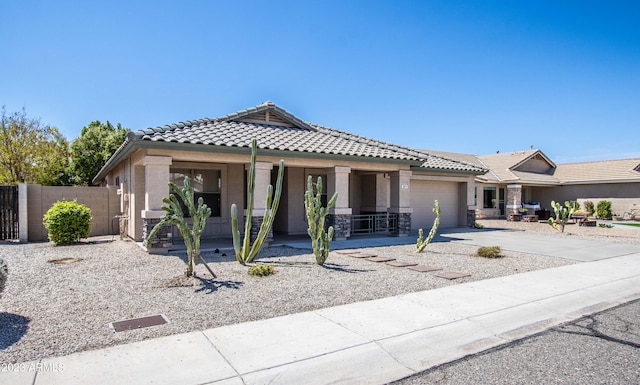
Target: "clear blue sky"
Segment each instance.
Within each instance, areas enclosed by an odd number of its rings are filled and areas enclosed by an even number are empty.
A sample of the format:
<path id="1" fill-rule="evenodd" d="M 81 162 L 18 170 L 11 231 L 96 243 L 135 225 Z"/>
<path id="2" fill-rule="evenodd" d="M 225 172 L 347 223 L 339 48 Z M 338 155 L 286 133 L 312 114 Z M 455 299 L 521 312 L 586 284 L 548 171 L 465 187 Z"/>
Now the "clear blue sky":
<path id="1" fill-rule="evenodd" d="M 539 148 L 558 163 L 640 156 L 640 2 L 589 1 L 175 1 L 1 1 L 0 5 L 2 56 L 0 63 L 0 104 L 13 112 L 25 106 L 28 114 L 58 128 L 71 140 L 92 120 L 118 122 L 134 130 L 186 120 L 219 116 L 270 100 L 305 120 L 410 147 L 479 154 Z"/>

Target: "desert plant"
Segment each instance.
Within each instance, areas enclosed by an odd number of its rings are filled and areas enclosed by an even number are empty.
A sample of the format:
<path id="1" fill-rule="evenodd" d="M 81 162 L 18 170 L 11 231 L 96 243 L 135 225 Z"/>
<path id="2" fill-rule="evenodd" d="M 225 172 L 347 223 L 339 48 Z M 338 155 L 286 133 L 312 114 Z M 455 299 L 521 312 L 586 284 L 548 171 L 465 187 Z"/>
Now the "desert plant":
<path id="1" fill-rule="evenodd" d="M 311 238 L 312 248 L 318 265 L 323 265 L 328 257 L 332 238 L 334 234 L 334 230 L 333 226 L 329 226 L 325 232 L 325 218 L 331 208 L 335 205 L 338 195 L 336 191 L 325 207 L 322 207 L 321 199 L 322 189 L 322 178 L 318 176 L 316 186 L 316 194 L 313 193 L 314 188 L 311 174 L 308 178 L 307 189 L 305 193 L 305 208 L 308 225 L 308 233 Z"/>
<path id="2" fill-rule="evenodd" d="M 91 209 L 75 200 L 73 201 L 59 201 L 53 204 L 52 206 L 43 217 L 43 222 L 48 232 L 49 239 L 56 245 L 66 245 L 71 244 L 89 236 L 91 229 Z"/>
<path id="3" fill-rule="evenodd" d="M 501 254 L 501 248 L 498 246 L 488 246 L 486 247 L 480 247 L 477 251 L 477 255 L 481 257 L 488 258 L 498 258 L 503 257 Z"/>
<path id="4" fill-rule="evenodd" d="M 157 233 L 163 226 L 176 225 L 181 234 L 187 250 L 188 259 L 185 274 L 188 277 L 195 275 L 195 268 L 196 262 L 199 258 L 215 279 L 215 274 L 210 268 L 200 254 L 200 241 L 201 235 L 206 225 L 206 220 L 211 216 L 211 210 L 203 201 L 202 197 L 199 198 L 196 206 L 194 198 L 194 191 L 189 177 L 185 177 L 183 187 L 178 187 L 174 182 L 169 182 L 170 194 L 168 198 L 164 198 L 162 209 L 165 213 L 160 222 L 156 224 L 146 238 L 145 242 L 148 248 Z M 186 220 L 181 203 L 186 207 L 192 220 L 192 225 L 190 229 Z"/>
<path id="5" fill-rule="evenodd" d="M 613 228 L 614 226 L 612 224 L 600 223 L 597 225 L 601 228 Z"/>
<path id="6" fill-rule="evenodd" d="M 594 215 L 596 211 L 595 206 L 593 202 L 588 200 L 584 202 L 584 206 L 586 211 L 589 216 L 593 216 Z"/>
<path id="7" fill-rule="evenodd" d="M 2 257 L 0 257 L 0 292 L 1 294 L 4 289 L 7 278 L 8 273 L 8 269 L 6 263 Z"/>
<path id="8" fill-rule="evenodd" d="M 596 208 L 596 214 L 598 218 L 605 219 L 611 219 L 612 217 L 612 205 L 611 201 L 605 200 L 598 202 Z"/>
<path id="9" fill-rule="evenodd" d="M 270 231 L 278 209 L 282 188 L 282 183 L 284 172 L 284 161 L 280 160 L 275 192 L 274 196 L 272 184 L 268 186 L 265 210 L 262 223 L 257 236 L 252 246 L 250 243 L 250 239 L 254 201 L 255 175 L 255 168 L 257 152 L 257 143 L 256 139 L 252 139 L 251 150 L 251 162 L 247 192 L 247 205 L 245 223 L 245 231 L 242 246 L 240 243 L 240 236 L 237 216 L 238 216 L 236 204 L 232 204 L 231 209 L 233 242 L 237 261 L 243 265 L 252 262 L 262 247 L 266 238 Z"/>
<path id="10" fill-rule="evenodd" d="M 275 270 L 272 265 L 268 265 L 260 264 L 259 265 L 255 265 L 250 267 L 248 270 L 248 274 L 254 276 L 266 276 L 275 274 Z"/>
<path id="11" fill-rule="evenodd" d="M 426 239 L 423 239 L 424 234 L 422 228 L 419 229 L 418 234 L 418 238 L 416 244 L 416 252 L 422 252 L 431 241 L 432 241 L 436 234 L 440 221 L 441 215 L 441 211 L 438 200 L 434 200 L 434 206 L 435 206 L 432 210 L 436 215 L 433 225 Z"/>
<path id="12" fill-rule="evenodd" d="M 476 229 L 484 229 L 484 225 L 480 224 L 482 223 L 476 222 L 475 222 L 473 227 Z"/>
<path id="13" fill-rule="evenodd" d="M 555 218 L 549 218 L 548 223 L 555 229 L 561 232 L 564 232 L 564 229 L 567 223 L 576 209 L 575 201 L 565 201 L 565 207 L 563 207 L 558 203 L 552 200 L 551 205 L 555 214 Z"/>

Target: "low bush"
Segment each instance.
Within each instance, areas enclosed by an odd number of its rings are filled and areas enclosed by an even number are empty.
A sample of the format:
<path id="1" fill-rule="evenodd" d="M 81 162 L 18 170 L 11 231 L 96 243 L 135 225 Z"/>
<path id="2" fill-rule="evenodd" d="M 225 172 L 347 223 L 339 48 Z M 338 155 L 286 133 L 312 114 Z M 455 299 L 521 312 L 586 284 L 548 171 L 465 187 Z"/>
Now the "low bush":
<path id="1" fill-rule="evenodd" d="M 610 224 L 602 223 L 601 223 L 597 225 L 601 228 L 613 228 L 614 226 Z"/>
<path id="2" fill-rule="evenodd" d="M 503 257 L 501 254 L 501 248 L 498 246 L 491 246 L 487 247 L 480 247 L 477 251 L 477 255 L 484 258 L 498 258 Z"/>
<path id="3" fill-rule="evenodd" d="M 49 239 L 56 245 L 66 245 L 71 244 L 89 236 L 91 229 L 91 209 L 79 203 L 75 200 L 73 201 L 58 201 L 50 208 L 44 216 L 43 222 L 48 232 Z"/>
<path id="4" fill-rule="evenodd" d="M 590 217 L 594 215 L 596 211 L 594 203 L 591 201 L 585 201 L 584 204 L 585 209 Z"/>
<path id="5" fill-rule="evenodd" d="M 612 202 L 610 201 L 604 200 L 598 202 L 596 208 L 596 214 L 598 218 L 605 219 L 612 219 Z"/>
<path id="6" fill-rule="evenodd" d="M 482 223 L 476 222 L 474 224 L 474 228 L 477 229 L 484 229 L 484 225 L 480 224 Z"/>
<path id="7" fill-rule="evenodd" d="M 255 265 L 249 268 L 248 271 L 249 275 L 256 276 L 266 276 L 270 275 L 275 274 L 275 270 L 272 265 L 268 265 L 260 264 L 259 265 Z"/>
<path id="8" fill-rule="evenodd" d="M 8 273 L 7 265 L 2 257 L 0 257 L 0 292 L 1 294 L 4 289 Z"/>

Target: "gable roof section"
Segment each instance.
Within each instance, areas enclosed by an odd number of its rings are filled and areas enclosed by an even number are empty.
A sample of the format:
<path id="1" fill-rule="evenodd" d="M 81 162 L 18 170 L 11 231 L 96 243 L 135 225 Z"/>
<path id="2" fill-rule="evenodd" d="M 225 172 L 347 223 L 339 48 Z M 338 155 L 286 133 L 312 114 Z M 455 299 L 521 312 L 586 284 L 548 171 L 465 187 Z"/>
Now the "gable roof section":
<path id="1" fill-rule="evenodd" d="M 566 184 L 611 183 L 620 183 L 633 182 L 640 183 L 640 158 L 601 161 L 563 164 L 558 165 L 554 175 L 561 183 Z"/>
<path id="2" fill-rule="evenodd" d="M 143 146 L 148 142 L 213 146 L 232 148 L 250 148 L 252 138 L 256 139 L 260 149 L 299 153 L 315 154 L 319 156 L 343 156 L 359 158 L 371 158 L 405 163 L 425 169 L 474 174 L 480 174 L 487 171 L 480 167 L 432 155 L 405 147 L 353 134 L 316 124 L 306 122 L 271 102 L 268 101 L 260 105 L 216 118 L 208 118 L 182 122 L 130 132 L 125 141 L 93 180 L 97 181 L 104 177 L 109 170 L 119 162 L 134 145 Z"/>
<path id="3" fill-rule="evenodd" d="M 557 166 L 540 150 L 527 150 L 523 151 L 511 152 L 479 156 L 477 157 L 490 171 L 478 178 L 486 181 L 505 182 L 539 184 L 557 184 L 558 180 L 552 176 L 552 172 L 535 172 L 530 170 L 527 166 L 532 162 L 542 162 L 547 164 L 550 171 Z"/>

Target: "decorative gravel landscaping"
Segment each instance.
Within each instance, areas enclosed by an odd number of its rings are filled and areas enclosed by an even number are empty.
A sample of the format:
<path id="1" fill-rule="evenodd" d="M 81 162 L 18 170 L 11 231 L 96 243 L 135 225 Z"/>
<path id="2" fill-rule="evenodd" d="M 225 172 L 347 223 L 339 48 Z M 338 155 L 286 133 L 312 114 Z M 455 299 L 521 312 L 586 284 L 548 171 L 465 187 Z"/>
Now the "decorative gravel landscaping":
<path id="1" fill-rule="evenodd" d="M 109 237 L 73 246 L 55 247 L 48 243 L 20 244 L 0 243 L 0 251 L 9 266 L 9 275 L 6 287 L 0 298 L 0 362 L 15 363 L 167 335 L 211 328 L 231 324 L 423 290 L 574 263 L 568 260 L 503 250 L 504 258 L 490 259 L 475 256 L 477 247 L 451 242 L 433 242 L 422 254 L 416 254 L 414 245 L 371 248 L 364 248 L 359 251 L 418 265 L 442 267 L 436 272 L 422 272 L 352 257 L 332 251 L 324 267 L 317 265 L 311 250 L 276 247 L 263 249 L 257 262 L 272 264 L 276 271 L 275 275 L 264 277 L 248 275 L 246 267 L 236 263 L 232 252 L 204 254 L 218 278 L 213 281 L 203 267 L 198 265 L 196 270 L 202 279 L 191 281 L 180 278 L 185 269 L 185 255 L 149 255 L 132 241 L 113 240 Z M 163 325 L 116 333 L 108 326 L 112 322 L 152 315 L 165 315 L 170 322 Z M 618 229 L 590 229 L 601 233 L 587 236 L 602 236 L 625 242 L 638 242 L 638 229 L 632 229 L 621 235 Z M 471 276 L 452 280 L 435 277 L 438 272 L 461 272 Z M 543 224 L 525 223 L 517 226 L 540 226 L 540 231 L 548 231 Z M 574 236 L 569 232 L 577 227 L 568 228 L 569 233 L 557 236 Z"/>

